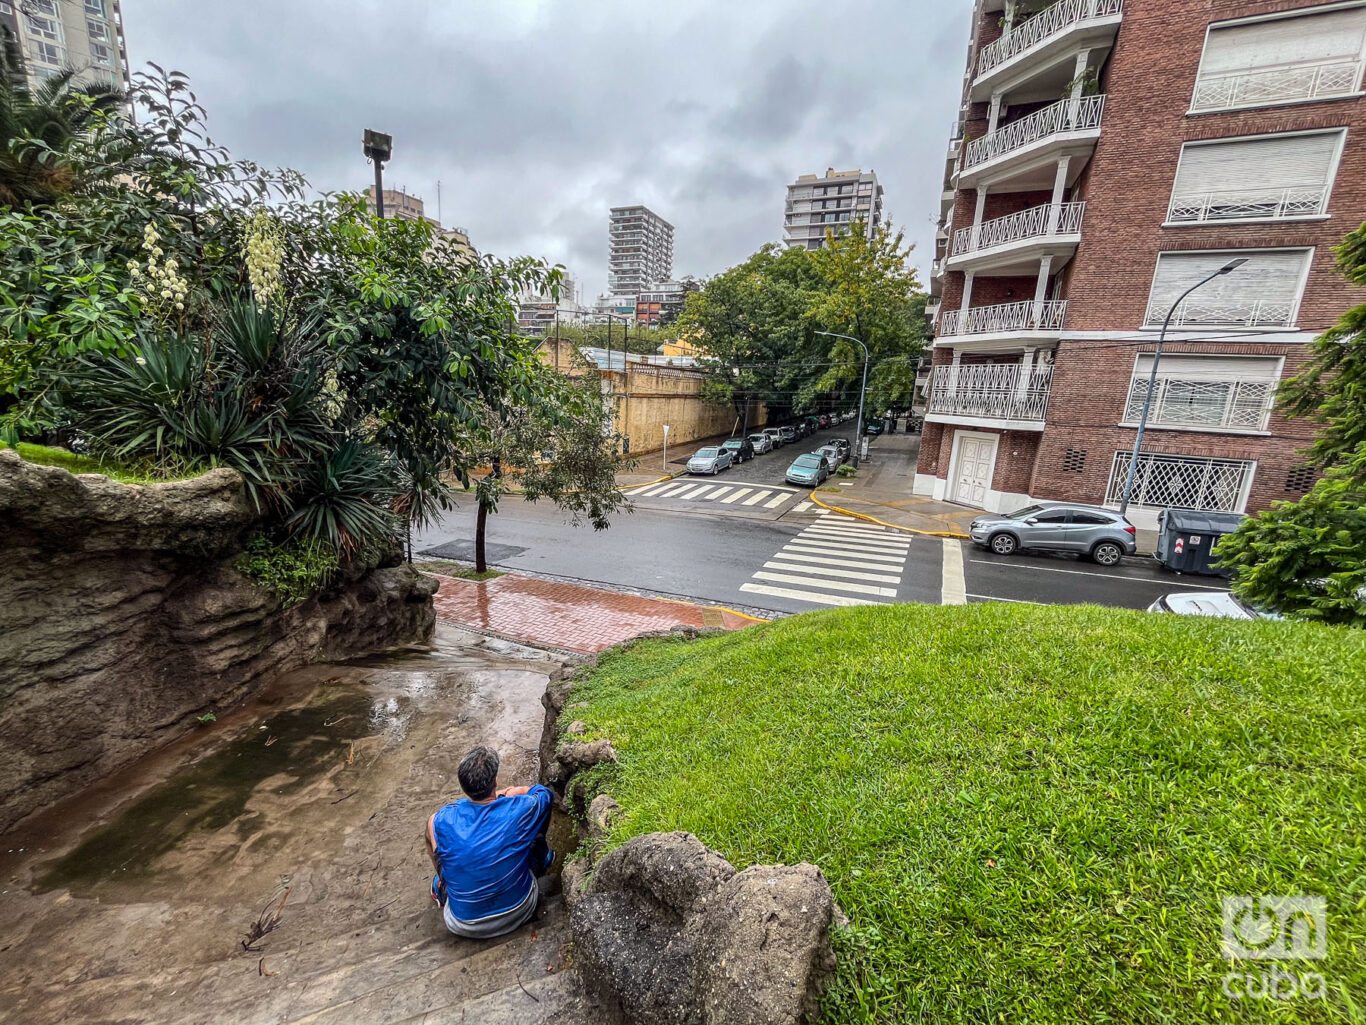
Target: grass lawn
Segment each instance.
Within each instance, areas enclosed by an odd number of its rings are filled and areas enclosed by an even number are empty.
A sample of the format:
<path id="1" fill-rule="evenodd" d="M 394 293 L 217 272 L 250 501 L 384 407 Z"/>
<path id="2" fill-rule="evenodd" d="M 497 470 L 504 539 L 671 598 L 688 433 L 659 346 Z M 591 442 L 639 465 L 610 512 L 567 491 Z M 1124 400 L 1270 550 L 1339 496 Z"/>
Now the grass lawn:
<path id="1" fill-rule="evenodd" d="M 419 570 L 455 578 L 470 580 L 480 582 L 500 577 L 505 574 L 501 571 L 491 569 L 480 572 L 469 566 L 464 564 L 442 560 L 419 560 L 414 564 Z"/>
<path id="2" fill-rule="evenodd" d="M 104 463 L 92 457 L 75 453 L 61 448 L 21 442 L 13 448 L 24 461 L 36 464 L 61 467 L 74 474 L 101 474 L 121 483 L 132 484 L 147 484 L 185 478 L 173 477 L 152 477 L 117 465 Z M 10 448 L 7 444 L 0 442 L 0 448 Z"/>
<path id="3" fill-rule="evenodd" d="M 1100 609 L 983 604 L 956 608 L 905 605 L 814 613 L 699 641 L 652 640 L 609 655 L 573 692 L 590 737 L 610 736 L 621 758 L 598 779 L 625 807 L 609 842 L 656 830 L 688 829 L 737 864 L 810 861 L 822 867 L 853 926 L 837 940 L 841 968 L 824 1007 L 829 1022 L 1345 1022 L 1366 1020 L 1366 632 L 1304 624 L 1231 622 Z M 1231 1000 L 1220 991 L 1227 972 L 1269 972 L 1272 962 L 1223 960 L 1220 941 L 1224 896 L 1305 894 L 1328 898 L 1328 959 L 1278 963 L 1281 970 L 1324 975 L 1327 999 Z"/>

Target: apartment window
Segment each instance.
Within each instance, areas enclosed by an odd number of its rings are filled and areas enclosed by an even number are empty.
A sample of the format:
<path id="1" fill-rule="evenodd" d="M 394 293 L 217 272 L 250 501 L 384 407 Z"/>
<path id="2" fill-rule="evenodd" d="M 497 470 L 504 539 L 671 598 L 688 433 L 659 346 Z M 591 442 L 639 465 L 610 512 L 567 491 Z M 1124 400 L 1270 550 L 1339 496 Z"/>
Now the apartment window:
<path id="1" fill-rule="evenodd" d="M 31 17 L 34 13 L 48 15 L 53 17 L 57 17 L 56 0 L 30 0 L 24 9 Z"/>
<path id="2" fill-rule="evenodd" d="M 1226 357 L 1177 354 L 1165 356 L 1159 364 L 1150 407 L 1148 424 L 1155 427 L 1190 428 L 1236 432 L 1264 432 L 1267 428 L 1281 368 L 1281 359 L 1273 357 Z M 1152 369 L 1153 355 L 1143 354 L 1136 359 L 1123 421 L 1133 424 L 1141 418 Z"/>
<path id="3" fill-rule="evenodd" d="M 61 65 L 63 61 L 62 48 L 53 43 L 45 42 L 38 42 L 33 44 L 33 51 L 34 57 L 37 61 L 54 65 Z"/>
<path id="4" fill-rule="evenodd" d="M 871 194 L 873 190 L 872 183 L 861 183 L 859 187 L 859 194 Z"/>
<path id="5" fill-rule="evenodd" d="M 1174 303 L 1185 291 L 1238 256 L 1248 261 L 1231 273 L 1213 279 L 1182 301 L 1171 317 L 1172 326 L 1292 327 L 1295 320 L 1312 249 L 1288 250 L 1235 250 L 1189 253 L 1166 252 L 1159 254 L 1145 319 L 1145 326 L 1160 327 Z"/>
<path id="6" fill-rule="evenodd" d="M 1140 453 L 1131 498 L 1131 504 L 1140 506 L 1234 512 L 1243 511 L 1256 465 L 1252 460 L 1198 457 L 1153 453 Z M 1115 452 L 1106 498 L 1106 504 L 1118 504 L 1122 499 L 1132 455 L 1130 451 Z"/>
<path id="7" fill-rule="evenodd" d="M 85 8 L 88 13 L 101 17 L 107 17 L 105 0 L 85 0 Z"/>
<path id="8" fill-rule="evenodd" d="M 1314 14 L 1210 26 L 1192 100 L 1192 112 L 1307 101 L 1354 94 L 1359 89 L 1366 45 L 1366 6 Z"/>
<path id="9" fill-rule="evenodd" d="M 92 40 L 101 41 L 108 41 L 110 38 L 110 32 L 107 23 L 92 19 L 87 19 L 87 32 Z"/>
<path id="10" fill-rule="evenodd" d="M 1213 142 L 1188 142 L 1183 146 L 1168 214 L 1168 222 L 1189 223 L 1209 221 L 1290 219 L 1324 214 L 1346 131 L 1302 133 Z"/>
<path id="11" fill-rule="evenodd" d="M 28 21 L 30 35 L 46 40 L 60 43 L 62 39 L 60 22 L 55 19 L 35 16 L 29 16 Z"/>
<path id="12" fill-rule="evenodd" d="M 89 45 L 91 56 L 95 62 L 108 65 L 112 63 L 112 57 L 110 48 L 106 45 L 92 41 Z"/>

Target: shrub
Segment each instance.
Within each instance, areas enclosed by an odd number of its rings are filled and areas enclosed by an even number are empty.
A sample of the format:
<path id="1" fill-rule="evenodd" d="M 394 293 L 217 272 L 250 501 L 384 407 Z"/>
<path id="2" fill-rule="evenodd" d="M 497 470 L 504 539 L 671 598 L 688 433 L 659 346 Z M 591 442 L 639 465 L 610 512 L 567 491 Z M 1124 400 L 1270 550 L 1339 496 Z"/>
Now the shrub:
<path id="1" fill-rule="evenodd" d="M 317 595 L 332 579 L 339 567 L 336 549 L 324 542 L 313 539 L 292 538 L 280 544 L 264 536 L 257 536 L 250 541 L 236 563 L 237 570 L 259 586 L 272 592 L 284 608 L 291 607 Z"/>

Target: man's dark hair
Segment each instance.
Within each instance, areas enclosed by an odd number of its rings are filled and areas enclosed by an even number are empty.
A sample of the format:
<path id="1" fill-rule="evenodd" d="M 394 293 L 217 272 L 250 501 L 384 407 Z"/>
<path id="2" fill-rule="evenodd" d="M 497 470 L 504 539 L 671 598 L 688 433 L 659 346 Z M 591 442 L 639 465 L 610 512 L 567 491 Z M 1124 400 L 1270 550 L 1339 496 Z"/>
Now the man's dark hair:
<path id="1" fill-rule="evenodd" d="M 458 766 L 458 778 L 462 789 L 469 798 L 479 801 L 489 798 L 494 792 L 500 763 L 497 753 L 489 747 L 479 746 L 467 753 Z"/>

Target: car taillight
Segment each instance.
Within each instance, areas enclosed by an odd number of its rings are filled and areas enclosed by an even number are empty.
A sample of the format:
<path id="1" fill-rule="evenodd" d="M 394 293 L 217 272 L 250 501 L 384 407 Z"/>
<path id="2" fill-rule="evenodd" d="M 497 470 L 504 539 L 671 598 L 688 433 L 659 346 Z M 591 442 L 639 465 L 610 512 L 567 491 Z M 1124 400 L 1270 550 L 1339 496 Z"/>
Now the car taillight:
<path id="1" fill-rule="evenodd" d="M 1124 527 L 1124 531 L 1129 534 L 1136 536 L 1136 528 L 1132 525 L 1128 525 Z"/>

